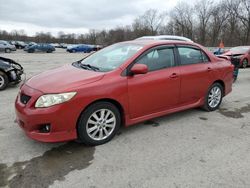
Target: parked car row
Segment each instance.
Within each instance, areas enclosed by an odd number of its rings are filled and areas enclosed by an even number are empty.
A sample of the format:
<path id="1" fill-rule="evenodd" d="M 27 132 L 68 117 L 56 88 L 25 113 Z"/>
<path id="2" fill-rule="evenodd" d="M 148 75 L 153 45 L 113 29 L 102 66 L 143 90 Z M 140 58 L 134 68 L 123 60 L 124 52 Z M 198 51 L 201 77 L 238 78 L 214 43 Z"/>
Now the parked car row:
<path id="1" fill-rule="evenodd" d="M 9 41 L 0 40 L 0 51 L 2 51 L 6 53 L 9 53 L 13 51 L 16 51 L 16 49 L 25 49 L 23 50 L 29 53 L 32 53 L 40 51 L 41 52 L 45 52 L 50 53 L 56 50 L 56 48 L 61 48 L 66 49 L 67 52 L 74 53 L 78 52 L 89 53 L 93 51 L 97 51 L 104 47 L 97 45 L 82 44 L 78 44 L 52 43 L 51 44 L 45 43 L 26 42 L 20 41 Z"/>

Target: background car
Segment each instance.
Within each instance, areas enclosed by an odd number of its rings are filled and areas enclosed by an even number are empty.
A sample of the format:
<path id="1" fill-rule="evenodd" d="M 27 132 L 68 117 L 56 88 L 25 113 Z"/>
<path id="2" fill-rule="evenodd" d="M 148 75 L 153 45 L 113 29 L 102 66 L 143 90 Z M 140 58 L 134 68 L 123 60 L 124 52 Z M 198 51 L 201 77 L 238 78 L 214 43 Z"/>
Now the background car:
<path id="1" fill-rule="evenodd" d="M 23 73 L 23 68 L 21 65 L 14 61 L 13 60 L 1 57 L 0 58 L 0 90 L 4 90 L 9 84 L 18 84 L 21 80 L 21 76 Z"/>
<path id="2" fill-rule="evenodd" d="M 145 36 L 135 39 L 136 40 L 174 40 L 181 41 L 194 42 L 190 39 L 182 36 L 168 35 L 161 35 L 157 36 Z"/>
<path id="3" fill-rule="evenodd" d="M 47 44 L 36 44 L 32 45 L 29 45 L 27 48 L 23 49 L 29 53 L 33 53 L 37 51 L 51 53 L 54 51 L 55 51 L 55 47 L 51 46 L 53 45 Z"/>
<path id="4" fill-rule="evenodd" d="M 27 43 L 27 44 L 24 49 L 25 51 L 29 48 L 34 45 L 36 45 L 38 44 L 34 42 L 31 42 Z"/>
<path id="5" fill-rule="evenodd" d="M 230 57 L 239 58 L 240 60 L 240 67 L 245 68 L 249 66 L 250 64 L 250 46 L 237 46 L 239 47 L 235 47 L 230 49 L 221 55 Z"/>
<path id="6" fill-rule="evenodd" d="M 1 52 L 10 53 L 12 51 L 16 51 L 16 47 L 15 46 L 11 44 L 6 41 L 2 40 L 0 40 L 0 52 L 3 51 Z"/>
<path id="7" fill-rule="evenodd" d="M 17 49 L 24 49 L 27 44 L 28 43 L 26 43 L 22 41 L 15 41 L 15 45 Z"/>
<path id="8" fill-rule="evenodd" d="M 94 50 L 92 49 L 94 48 L 93 46 L 81 44 L 82 45 L 75 45 L 69 46 L 67 47 L 67 51 L 71 53 L 80 52 L 89 53 Z"/>

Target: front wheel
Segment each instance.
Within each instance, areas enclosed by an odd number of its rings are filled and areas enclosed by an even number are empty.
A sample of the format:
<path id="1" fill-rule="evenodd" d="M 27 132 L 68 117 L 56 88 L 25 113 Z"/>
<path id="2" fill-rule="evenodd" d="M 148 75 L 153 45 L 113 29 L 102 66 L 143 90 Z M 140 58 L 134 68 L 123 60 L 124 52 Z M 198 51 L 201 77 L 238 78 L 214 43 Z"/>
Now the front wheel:
<path id="1" fill-rule="evenodd" d="M 207 94 L 205 98 L 205 103 L 203 107 L 206 111 L 213 111 L 219 108 L 220 105 L 222 101 L 223 95 L 223 89 L 222 85 L 218 83 L 214 83 L 209 89 Z"/>
<path id="2" fill-rule="evenodd" d="M 0 90 L 3 90 L 7 87 L 8 83 L 9 82 L 8 77 L 4 72 L 0 71 Z"/>
<path id="3" fill-rule="evenodd" d="M 34 53 L 35 50 L 34 49 L 30 49 L 29 48 L 28 53 Z"/>
<path id="4" fill-rule="evenodd" d="M 98 145 L 103 144 L 111 140 L 119 129 L 121 124 L 121 116 L 119 111 L 116 106 L 115 107 L 112 103 L 106 102 L 99 102 L 93 104 L 86 109 L 81 115 L 77 126 L 78 134 L 78 141 L 88 145 Z"/>
<path id="5" fill-rule="evenodd" d="M 5 53 L 10 53 L 11 51 L 11 49 L 7 48 L 5 49 Z"/>

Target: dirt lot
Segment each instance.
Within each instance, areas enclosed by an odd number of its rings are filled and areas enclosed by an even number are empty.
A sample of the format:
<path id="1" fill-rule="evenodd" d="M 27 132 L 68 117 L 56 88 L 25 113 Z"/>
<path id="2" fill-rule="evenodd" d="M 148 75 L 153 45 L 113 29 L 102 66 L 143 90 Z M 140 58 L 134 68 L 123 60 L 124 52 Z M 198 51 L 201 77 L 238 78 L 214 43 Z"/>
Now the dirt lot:
<path id="1" fill-rule="evenodd" d="M 19 89 L 18 87 L 11 87 L 0 93 L 0 186 L 19 187 L 59 187 L 120 188 L 133 187 L 137 188 L 196 187 L 227 187 L 250 187 L 250 84 L 250 68 L 240 71 L 239 79 L 234 85 L 232 93 L 224 99 L 220 110 L 208 113 L 199 109 L 195 109 L 163 117 L 122 130 L 112 141 L 104 145 L 96 147 L 87 147 L 73 142 L 56 144 L 47 144 L 34 141 L 26 137 L 21 129 L 15 124 L 14 101 Z M 81 53 L 71 54 L 60 50 L 51 54 L 29 54 L 19 51 L 9 54 L 0 54 L 2 56 L 12 58 L 23 65 L 27 74 L 27 78 L 40 72 L 48 70 L 80 59 L 85 55 Z"/>

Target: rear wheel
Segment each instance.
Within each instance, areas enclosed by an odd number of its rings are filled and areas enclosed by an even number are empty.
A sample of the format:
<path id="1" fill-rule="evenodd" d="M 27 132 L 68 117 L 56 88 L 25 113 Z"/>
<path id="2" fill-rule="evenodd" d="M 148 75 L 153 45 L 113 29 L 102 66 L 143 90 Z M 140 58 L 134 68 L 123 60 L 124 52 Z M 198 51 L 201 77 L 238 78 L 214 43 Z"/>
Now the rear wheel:
<path id="1" fill-rule="evenodd" d="M 213 111 L 219 108 L 220 105 L 222 101 L 223 95 L 223 89 L 222 85 L 218 83 L 214 83 L 209 89 L 207 94 L 205 98 L 205 103 L 203 107 L 206 111 Z"/>
<path id="2" fill-rule="evenodd" d="M 7 86 L 9 81 L 7 76 L 4 72 L 0 71 L 0 90 L 4 90 Z"/>
<path id="3" fill-rule="evenodd" d="M 113 138 L 120 127 L 121 121 L 120 113 L 118 109 L 112 103 L 106 102 L 98 102 L 90 106 L 84 111 L 80 117 L 77 127 L 78 133 L 78 141 L 79 141 L 88 145 L 98 145 L 103 144 L 109 141 Z"/>
<path id="4" fill-rule="evenodd" d="M 34 49 L 30 49 L 29 48 L 28 53 L 34 53 Z"/>
<path id="5" fill-rule="evenodd" d="M 11 49 L 7 48 L 5 49 L 5 53 L 10 53 L 11 51 Z"/>
<path id="6" fill-rule="evenodd" d="M 248 60 L 246 59 L 245 58 L 242 62 L 242 66 L 243 68 L 247 68 L 248 64 Z"/>

